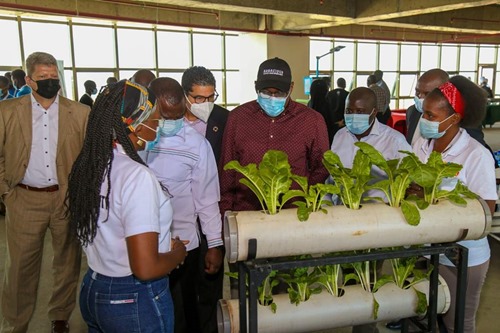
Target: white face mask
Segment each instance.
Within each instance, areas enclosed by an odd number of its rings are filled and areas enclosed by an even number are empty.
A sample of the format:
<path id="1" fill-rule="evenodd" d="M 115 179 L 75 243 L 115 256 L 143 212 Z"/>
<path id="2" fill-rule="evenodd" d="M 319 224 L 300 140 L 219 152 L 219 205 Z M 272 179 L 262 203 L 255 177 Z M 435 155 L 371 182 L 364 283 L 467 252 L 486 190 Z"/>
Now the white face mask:
<path id="1" fill-rule="evenodd" d="M 206 123 L 207 123 L 209 117 L 214 107 L 214 103 L 212 102 L 196 103 L 191 103 L 188 98 L 186 98 L 188 101 L 190 105 L 190 109 L 191 113 L 199 119 Z"/>

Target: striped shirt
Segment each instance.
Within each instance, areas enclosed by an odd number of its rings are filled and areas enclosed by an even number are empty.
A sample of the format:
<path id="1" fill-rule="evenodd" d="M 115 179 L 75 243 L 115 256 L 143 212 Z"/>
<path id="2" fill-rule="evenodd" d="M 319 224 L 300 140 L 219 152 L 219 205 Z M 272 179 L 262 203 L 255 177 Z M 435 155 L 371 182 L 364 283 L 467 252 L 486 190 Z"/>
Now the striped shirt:
<path id="1" fill-rule="evenodd" d="M 209 248 L 223 245 L 222 236 L 222 226 L 218 202 L 220 197 L 219 181 L 216 162 L 209 142 L 191 126 L 185 124 L 176 136 L 168 137 L 161 137 L 158 144 L 144 159 L 161 183 L 166 186 L 172 196 L 171 202 L 174 210 L 172 228 L 172 237 L 178 236 L 182 240 L 190 240 L 186 247 L 188 251 L 199 247 L 197 220 L 199 218 L 202 233 L 206 236 Z"/>

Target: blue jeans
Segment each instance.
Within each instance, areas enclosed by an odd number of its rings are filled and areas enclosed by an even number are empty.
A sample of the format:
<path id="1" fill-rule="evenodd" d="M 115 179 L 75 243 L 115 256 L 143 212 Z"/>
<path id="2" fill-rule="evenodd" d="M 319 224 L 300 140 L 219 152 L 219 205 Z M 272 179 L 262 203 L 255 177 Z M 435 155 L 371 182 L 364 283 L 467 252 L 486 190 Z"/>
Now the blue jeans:
<path id="1" fill-rule="evenodd" d="M 132 276 L 114 278 L 99 274 L 89 268 L 82 283 L 79 302 L 82 316 L 88 326 L 88 333 L 103 332 L 111 332 L 144 333 L 153 332 L 172 333 L 174 325 L 173 305 L 169 287 L 169 277 L 151 281 L 141 281 Z"/>

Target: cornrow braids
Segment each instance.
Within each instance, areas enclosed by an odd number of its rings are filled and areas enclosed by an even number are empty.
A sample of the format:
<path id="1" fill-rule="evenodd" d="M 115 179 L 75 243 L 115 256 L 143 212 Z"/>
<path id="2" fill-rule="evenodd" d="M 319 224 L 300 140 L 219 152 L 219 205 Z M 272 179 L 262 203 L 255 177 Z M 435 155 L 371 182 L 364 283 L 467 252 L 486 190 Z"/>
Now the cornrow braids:
<path id="1" fill-rule="evenodd" d="M 126 81 L 121 81 L 105 88 L 97 98 L 90 113 L 83 147 L 72 168 L 69 178 L 67 198 L 67 213 L 72 231 L 84 247 L 93 242 L 97 232 L 99 216 L 101 207 L 108 209 L 111 187 L 110 176 L 114 154 L 113 147 L 115 139 L 119 142 L 128 156 L 138 163 L 145 165 L 137 153 L 128 136 L 127 126 L 122 119 L 121 108 L 125 90 L 127 85 Z M 102 184 L 106 176 L 108 183 L 107 194 L 103 198 L 100 193 Z"/>

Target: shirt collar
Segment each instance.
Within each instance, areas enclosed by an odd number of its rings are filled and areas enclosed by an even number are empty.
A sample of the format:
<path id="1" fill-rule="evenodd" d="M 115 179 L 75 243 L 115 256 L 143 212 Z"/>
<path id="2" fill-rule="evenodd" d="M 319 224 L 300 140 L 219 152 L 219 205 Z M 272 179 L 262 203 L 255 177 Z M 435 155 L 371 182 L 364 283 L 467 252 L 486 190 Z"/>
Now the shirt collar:
<path id="1" fill-rule="evenodd" d="M 448 146 L 441 154 L 443 157 L 448 156 L 457 156 L 462 153 L 464 149 L 468 143 L 467 135 L 464 134 L 464 129 L 460 127 L 459 131 L 452 140 Z M 431 140 L 426 140 L 426 144 L 422 145 L 422 150 L 427 157 L 433 150 L 435 139 L 429 139 Z"/>
<path id="2" fill-rule="evenodd" d="M 36 105 L 35 106 L 40 104 L 35 98 L 33 94 L 32 93 L 30 94 L 31 98 L 32 105 Z M 52 105 L 58 106 L 59 102 L 59 96 L 61 95 L 57 94 L 55 99 L 49 108 L 53 106 Z"/>

